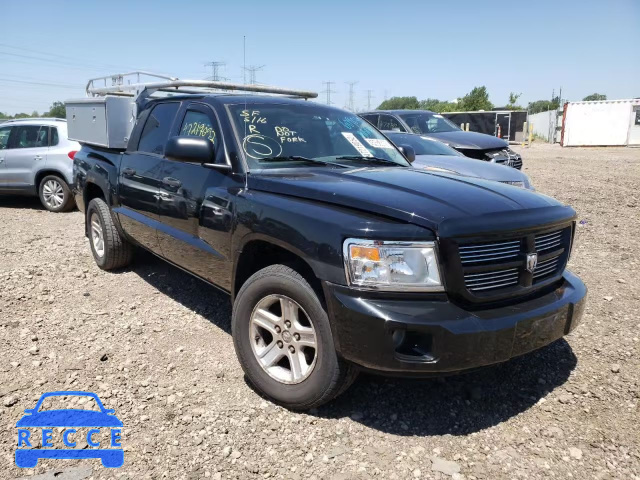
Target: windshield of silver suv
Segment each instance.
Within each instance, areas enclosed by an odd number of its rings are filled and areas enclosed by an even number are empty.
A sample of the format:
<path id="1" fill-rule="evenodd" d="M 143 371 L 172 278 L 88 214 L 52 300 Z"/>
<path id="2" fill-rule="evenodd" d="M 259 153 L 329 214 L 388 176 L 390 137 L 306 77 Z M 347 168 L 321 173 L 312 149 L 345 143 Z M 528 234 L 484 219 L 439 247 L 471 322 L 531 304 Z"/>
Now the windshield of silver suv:
<path id="1" fill-rule="evenodd" d="M 316 104 L 304 104 L 245 103 L 227 106 L 236 131 L 239 143 L 245 154 L 249 169 L 258 169 L 309 166 L 401 166 L 406 167 L 411 166 L 401 153 L 381 134 L 364 120 L 349 112 Z"/>
<path id="2" fill-rule="evenodd" d="M 453 123 L 441 115 L 433 113 L 420 112 L 422 113 L 413 113 L 399 114 L 402 119 L 414 133 L 423 134 L 459 131 L 461 130 Z"/>

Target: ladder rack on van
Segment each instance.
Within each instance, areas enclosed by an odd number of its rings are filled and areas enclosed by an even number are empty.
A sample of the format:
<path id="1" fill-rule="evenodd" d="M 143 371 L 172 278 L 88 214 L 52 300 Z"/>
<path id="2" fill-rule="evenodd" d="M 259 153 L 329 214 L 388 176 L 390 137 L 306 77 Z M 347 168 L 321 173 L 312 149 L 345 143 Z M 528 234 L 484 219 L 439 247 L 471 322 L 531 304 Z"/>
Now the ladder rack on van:
<path id="1" fill-rule="evenodd" d="M 319 95 L 314 92 L 271 86 L 202 80 L 184 80 L 166 75 L 143 71 L 135 71 L 94 78 L 88 81 L 85 89 L 87 98 L 66 101 L 68 130 L 69 139 L 88 144 L 117 149 L 125 149 L 138 113 L 153 94 L 157 92 L 180 94 L 198 94 L 238 92 L 249 92 L 265 94 L 284 95 L 289 97 L 305 99 L 315 98 Z"/>

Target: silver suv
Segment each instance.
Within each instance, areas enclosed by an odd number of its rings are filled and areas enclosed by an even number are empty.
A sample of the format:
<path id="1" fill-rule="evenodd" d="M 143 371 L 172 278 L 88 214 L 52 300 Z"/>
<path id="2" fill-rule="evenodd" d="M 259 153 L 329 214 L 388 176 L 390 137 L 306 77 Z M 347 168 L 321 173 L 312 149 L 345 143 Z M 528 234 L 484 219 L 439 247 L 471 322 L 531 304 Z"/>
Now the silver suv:
<path id="1" fill-rule="evenodd" d="M 44 207 L 53 212 L 70 211 L 75 205 L 69 185 L 72 180 L 73 157 L 81 146 L 76 142 L 67 139 L 67 120 L 51 118 L 27 118 L 6 121 L 0 124 L 0 193 L 38 195 Z"/>

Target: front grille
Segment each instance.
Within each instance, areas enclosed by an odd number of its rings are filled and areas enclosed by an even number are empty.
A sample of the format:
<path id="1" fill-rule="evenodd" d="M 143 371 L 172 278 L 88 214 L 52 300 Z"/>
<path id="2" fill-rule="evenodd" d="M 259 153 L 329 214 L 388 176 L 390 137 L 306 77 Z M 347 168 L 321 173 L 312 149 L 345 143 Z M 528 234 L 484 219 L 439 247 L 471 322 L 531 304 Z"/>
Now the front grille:
<path id="1" fill-rule="evenodd" d="M 550 250 L 556 249 L 562 245 L 562 230 L 546 234 L 536 235 L 535 240 L 535 248 L 537 252 L 542 252 Z"/>
<path id="2" fill-rule="evenodd" d="M 521 158 L 520 156 L 516 156 L 512 159 L 511 164 L 511 166 L 521 171 L 523 163 Z"/>
<path id="3" fill-rule="evenodd" d="M 539 262 L 534 270 L 533 275 L 533 279 L 534 283 L 542 279 L 552 275 L 556 273 L 561 260 L 560 256 L 556 256 L 540 262 Z"/>
<path id="4" fill-rule="evenodd" d="M 561 228 L 547 229 L 518 236 L 510 236 L 471 242 L 467 240 L 445 240 L 443 244 L 446 250 L 458 258 L 452 260 L 451 269 L 447 273 L 448 288 L 455 295 L 463 297 L 467 302 L 486 302 L 519 295 L 525 295 L 534 288 L 538 288 L 553 282 L 563 272 L 567 262 L 571 243 L 572 227 L 566 226 Z"/>
<path id="5" fill-rule="evenodd" d="M 485 151 L 485 160 L 488 160 L 498 164 L 500 164 L 512 167 L 516 169 L 521 170 L 523 162 L 520 156 L 508 148 L 502 149 Z"/>
<path id="6" fill-rule="evenodd" d="M 518 284 L 519 274 L 517 268 L 511 268 L 475 274 L 467 274 L 464 276 L 465 280 L 465 284 L 468 290 L 472 291 L 491 290 L 489 289 L 502 288 Z"/>
<path id="7" fill-rule="evenodd" d="M 467 245 L 459 247 L 460 257 L 462 264 L 471 264 L 493 262 L 497 260 L 501 260 L 518 257 L 520 250 L 520 240 L 514 240 L 512 241 L 486 243 Z"/>

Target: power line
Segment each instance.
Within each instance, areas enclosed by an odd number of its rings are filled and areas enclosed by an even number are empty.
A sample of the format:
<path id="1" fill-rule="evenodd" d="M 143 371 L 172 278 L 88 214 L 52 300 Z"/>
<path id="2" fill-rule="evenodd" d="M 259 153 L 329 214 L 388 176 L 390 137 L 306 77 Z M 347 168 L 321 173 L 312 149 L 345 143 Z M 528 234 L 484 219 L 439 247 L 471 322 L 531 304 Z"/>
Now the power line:
<path id="1" fill-rule="evenodd" d="M 326 102 L 327 106 L 332 104 L 331 98 L 331 94 L 333 93 L 337 93 L 333 90 L 331 90 L 331 85 L 335 84 L 336 83 L 331 81 L 327 81 L 322 83 L 327 86 L 326 87 L 325 91 L 326 97 Z"/>
<path id="2" fill-rule="evenodd" d="M 349 87 L 349 95 L 348 100 L 347 107 L 350 111 L 355 112 L 354 91 L 354 86 L 359 82 L 357 81 L 353 81 L 349 82 L 345 82 Z"/>
<path id="3" fill-rule="evenodd" d="M 224 67 L 226 64 L 226 62 L 212 61 L 211 62 L 205 63 L 205 67 L 211 67 L 212 74 L 208 79 L 214 81 L 229 80 L 225 77 L 223 77 L 219 75 L 220 67 Z"/>
<path id="4" fill-rule="evenodd" d="M 367 97 L 367 110 L 371 110 L 371 99 L 374 98 L 373 91 L 374 90 L 369 89 L 367 91 L 366 89 Z"/>
<path id="5" fill-rule="evenodd" d="M 243 67 L 248 73 L 249 71 L 249 84 L 253 85 L 257 84 L 256 79 L 256 72 L 262 70 L 266 65 L 257 66 L 253 65 L 251 65 L 247 67 Z"/>

